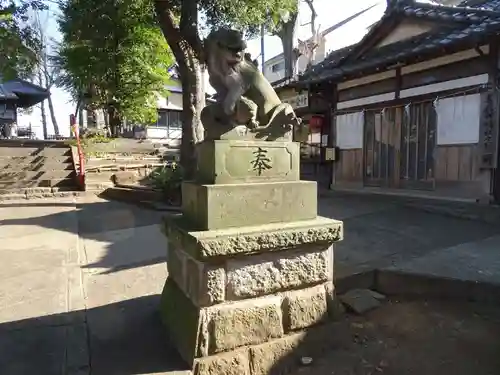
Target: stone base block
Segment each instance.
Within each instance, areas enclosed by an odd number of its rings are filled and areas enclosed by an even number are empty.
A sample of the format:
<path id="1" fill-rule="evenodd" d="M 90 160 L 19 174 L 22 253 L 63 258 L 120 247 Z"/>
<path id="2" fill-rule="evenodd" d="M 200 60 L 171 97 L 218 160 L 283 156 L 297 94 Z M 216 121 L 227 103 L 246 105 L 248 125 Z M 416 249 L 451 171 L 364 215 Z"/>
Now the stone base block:
<path id="1" fill-rule="evenodd" d="M 198 154 L 198 161 L 197 182 L 204 184 L 217 184 L 248 183 L 279 181 L 298 181 L 300 177 L 300 144 L 295 142 L 232 140 L 217 140 L 204 142 L 197 146 Z"/>
<path id="2" fill-rule="evenodd" d="M 219 375 L 224 374 L 233 375 L 284 375 L 295 371 L 301 364 L 301 357 L 309 357 L 316 359 L 322 355 L 339 341 L 339 325 L 332 322 L 320 326 L 272 340 L 263 344 L 250 346 L 233 351 L 194 360 L 193 371 L 194 375 Z"/>
<path id="3" fill-rule="evenodd" d="M 333 280 L 333 246 L 323 245 L 316 245 L 287 250 L 223 259 L 216 259 L 214 263 L 197 260 L 178 248 L 171 246 L 169 250 L 167 263 L 169 275 L 181 290 L 191 301 L 196 306 L 205 307 L 224 302 L 238 301 L 296 289 L 305 288 Z"/>
<path id="4" fill-rule="evenodd" d="M 170 277 L 166 283 L 162 294 L 161 311 L 163 321 L 168 331 L 171 341 L 185 361 L 194 367 L 198 374 L 227 373 L 222 370 L 232 367 L 239 369 L 235 374 L 268 374 L 263 371 L 285 355 L 295 346 L 300 344 L 300 335 L 295 334 L 301 330 L 325 323 L 338 313 L 331 310 L 331 300 L 336 297 L 331 293 L 332 283 L 330 282 L 297 291 L 282 293 L 230 303 L 225 303 L 207 307 L 197 307 L 184 294 Z M 228 370 L 228 374 L 234 373 Z"/>
<path id="5" fill-rule="evenodd" d="M 343 238 L 343 222 L 322 217 L 318 217 L 314 219 L 284 223 L 279 223 L 204 231 L 197 231 L 192 229 L 192 224 L 183 217 L 166 219 L 164 231 L 168 238 L 171 247 L 181 249 L 195 259 L 204 260 L 213 258 L 230 257 L 267 252 L 273 252 L 296 248 L 307 245 L 316 246 L 325 245 L 329 246 Z"/>
<path id="6" fill-rule="evenodd" d="M 314 219 L 317 215 L 317 183 L 310 181 L 292 181 L 255 184 L 211 185 L 201 185 L 193 183 L 184 183 L 182 188 L 183 204 L 182 210 L 185 218 L 193 225 L 193 229 L 202 230 L 209 230 L 285 222 L 289 222 Z"/>

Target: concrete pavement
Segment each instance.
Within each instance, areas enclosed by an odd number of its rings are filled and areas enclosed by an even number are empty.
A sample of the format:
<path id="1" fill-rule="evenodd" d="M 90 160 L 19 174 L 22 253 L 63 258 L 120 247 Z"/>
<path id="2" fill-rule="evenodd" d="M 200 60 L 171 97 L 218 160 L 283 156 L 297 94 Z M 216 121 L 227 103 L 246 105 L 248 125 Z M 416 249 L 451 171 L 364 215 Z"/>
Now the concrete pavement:
<path id="1" fill-rule="evenodd" d="M 167 243 L 158 226 L 163 213 L 142 209 L 131 205 L 92 198 L 81 197 L 76 199 L 11 202 L 0 205 L 0 374 L 12 375 L 37 374 L 97 375 L 180 374 L 186 370 L 176 355 L 168 347 L 157 313 L 160 292 L 167 274 L 165 262 Z M 320 214 L 345 221 L 345 240 L 338 246 L 335 255 L 337 277 L 375 268 L 394 268 L 408 271 L 496 282 L 500 282 L 500 254 L 496 250 L 500 244 L 500 227 L 482 222 L 453 218 L 406 207 L 395 199 L 344 194 L 336 194 L 320 200 Z"/>
<path id="2" fill-rule="evenodd" d="M 338 193 L 321 200 L 319 211 L 322 215 L 336 218 L 344 221 L 345 229 L 345 238 L 337 247 L 335 253 L 335 264 L 337 277 L 343 277 L 355 273 L 374 269 L 387 268 L 405 270 L 424 274 L 429 273 L 432 265 L 433 274 L 438 276 L 442 272 L 444 276 L 451 276 L 449 270 L 453 269 L 457 278 L 465 279 L 465 275 L 478 275 L 482 269 L 489 269 L 489 279 L 480 280 L 500 283 L 500 264 L 492 261 L 496 256 L 494 249 L 496 240 L 500 245 L 500 237 L 494 237 L 500 233 L 500 226 L 494 223 L 488 223 L 477 220 L 469 220 L 427 211 L 426 206 L 433 203 L 422 201 L 423 211 L 414 203 L 409 208 L 404 200 L 387 197 Z M 476 260 L 470 262 L 466 255 Z M 500 252 L 497 260 L 500 261 Z M 421 268 L 425 264 L 427 268 Z"/>

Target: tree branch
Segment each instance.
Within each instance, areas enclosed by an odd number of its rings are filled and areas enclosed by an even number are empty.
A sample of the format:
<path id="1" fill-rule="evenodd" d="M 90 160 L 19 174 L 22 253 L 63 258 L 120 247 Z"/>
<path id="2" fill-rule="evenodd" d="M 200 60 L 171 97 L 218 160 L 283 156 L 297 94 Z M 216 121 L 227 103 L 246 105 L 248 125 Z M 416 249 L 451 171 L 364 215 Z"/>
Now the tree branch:
<path id="1" fill-rule="evenodd" d="M 198 9 L 196 0 L 183 0 L 180 12 L 180 22 L 176 22 L 176 18 L 168 0 L 155 0 L 155 8 L 162 31 L 170 47 L 178 59 L 182 51 L 178 48 L 181 48 L 179 44 L 183 42 L 188 43 L 190 48 L 194 50 L 198 58 L 203 62 L 203 44 L 198 33 Z"/>
<path id="2" fill-rule="evenodd" d="M 179 27 L 176 26 L 175 21 L 174 15 L 172 11 L 169 6 L 169 2 L 164 0 L 155 0 L 155 10 L 159 21 L 160 27 L 171 48 L 173 48 L 175 44 L 181 42 L 181 35 Z"/>
<path id="3" fill-rule="evenodd" d="M 198 57 L 200 61 L 204 61 L 203 52 L 203 44 L 199 36 L 198 31 L 198 0 L 182 0 L 180 20 L 179 26 L 180 32 L 193 49 Z"/>
<path id="4" fill-rule="evenodd" d="M 310 9 L 311 13 L 310 23 L 311 27 L 311 32 L 313 39 L 317 32 L 315 23 L 317 16 L 317 14 L 315 10 L 313 2 L 315 0 L 304 0 Z"/>

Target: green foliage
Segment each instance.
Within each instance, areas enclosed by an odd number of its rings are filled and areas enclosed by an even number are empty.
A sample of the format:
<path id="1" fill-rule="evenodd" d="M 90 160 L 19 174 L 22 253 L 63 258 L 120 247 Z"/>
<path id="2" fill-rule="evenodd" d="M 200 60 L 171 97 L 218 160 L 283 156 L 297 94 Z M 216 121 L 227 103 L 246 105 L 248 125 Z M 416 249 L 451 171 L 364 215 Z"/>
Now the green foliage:
<path id="1" fill-rule="evenodd" d="M 54 59 L 63 72 L 58 82 L 59 86 L 65 88 L 76 98 L 85 93 L 86 105 L 91 108 L 114 108 L 119 116 L 133 122 L 144 124 L 153 123 L 157 118 L 156 102 L 158 94 L 164 96 L 168 94 L 164 86 L 169 82 L 168 68 L 173 64 L 171 52 L 156 22 L 152 0 L 67 0 L 61 6 L 61 16 L 58 22 L 63 39 L 59 47 L 58 54 Z"/>
<path id="2" fill-rule="evenodd" d="M 26 0 L 22 1 L 6 0 L 0 0 L 0 44 L 1 48 L 0 61 L 0 75 L 6 80 L 16 77 L 27 78 L 31 76 L 38 62 L 38 54 L 41 47 L 38 36 L 29 23 L 28 12 L 31 10 L 41 10 L 46 8 L 42 2 L 37 0 Z"/>
<path id="3" fill-rule="evenodd" d="M 255 36 L 260 30 L 261 25 L 265 24 L 268 29 L 272 30 L 278 27 L 283 15 L 288 12 L 293 13 L 297 11 L 298 0 L 220 0 L 214 1 L 208 0 L 204 0 L 200 2 L 205 14 L 208 27 L 232 27 L 243 31 L 247 37 Z"/>
<path id="4" fill-rule="evenodd" d="M 174 162 L 169 165 L 162 166 L 154 169 L 149 176 L 151 182 L 154 189 L 167 193 L 176 192 L 180 192 L 182 182 L 184 178 L 184 171 L 182 167 L 178 164 Z"/>
<path id="5" fill-rule="evenodd" d="M 80 144 L 82 148 L 83 154 L 87 157 L 97 156 L 95 152 L 92 150 L 92 146 L 96 144 L 109 143 L 113 141 L 113 138 L 106 137 L 104 134 L 97 132 L 89 132 L 80 134 Z M 77 147 L 77 139 L 72 139 L 67 142 L 68 145 Z"/>
<path id="6" fill-rule="evenodd" d="M 248 37 L 254 36 L 260 32 L 260 26 L 263 24 L 273 27 L 275 23 L 279 22 L 280 16 L 283 12 L 296 12 L 298 0 L 156 0 L 156 2 L 168 3 L 167 8 L 173 11 L 175 21 L 179 21 L 182 7 L 193 1 L 198 5 L 198 8 L 202 15 L 203 24 L 201 32 L 205 35 L 210 29 L 221 27 L 229 27 L 239 29 Z"/>

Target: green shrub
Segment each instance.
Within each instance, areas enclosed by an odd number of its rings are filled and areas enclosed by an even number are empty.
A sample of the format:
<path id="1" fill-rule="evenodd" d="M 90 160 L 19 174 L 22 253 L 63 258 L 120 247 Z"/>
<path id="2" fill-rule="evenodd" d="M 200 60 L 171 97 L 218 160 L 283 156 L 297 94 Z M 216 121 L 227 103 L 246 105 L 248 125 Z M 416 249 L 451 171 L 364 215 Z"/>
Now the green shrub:
<path id="1" fill-rule="evenodd" d="M 113 139 L 106 136 L 102 131 L 93 129 L 89 130 L 84 130 L 80 135 L 80 142 L 82 149 L 83 153 L 87 156 L 94 156 L 92 152 L 88 152 L 90 147 L 95 144 L 110 143 Z M 77 147 L 77 142 L 76 137 L 67 142 L 68 145 Z"/>
<path id="2" fill-rule="evenodd" d="M 156 190 L 162 191 L 168 203 L 177 205 L 181 203 L 181 187 L 184 176 L 184 169 L 178 164 L 174 162 L 173 163 L 154 169 L 149 176 L 153 188 Z"/>

